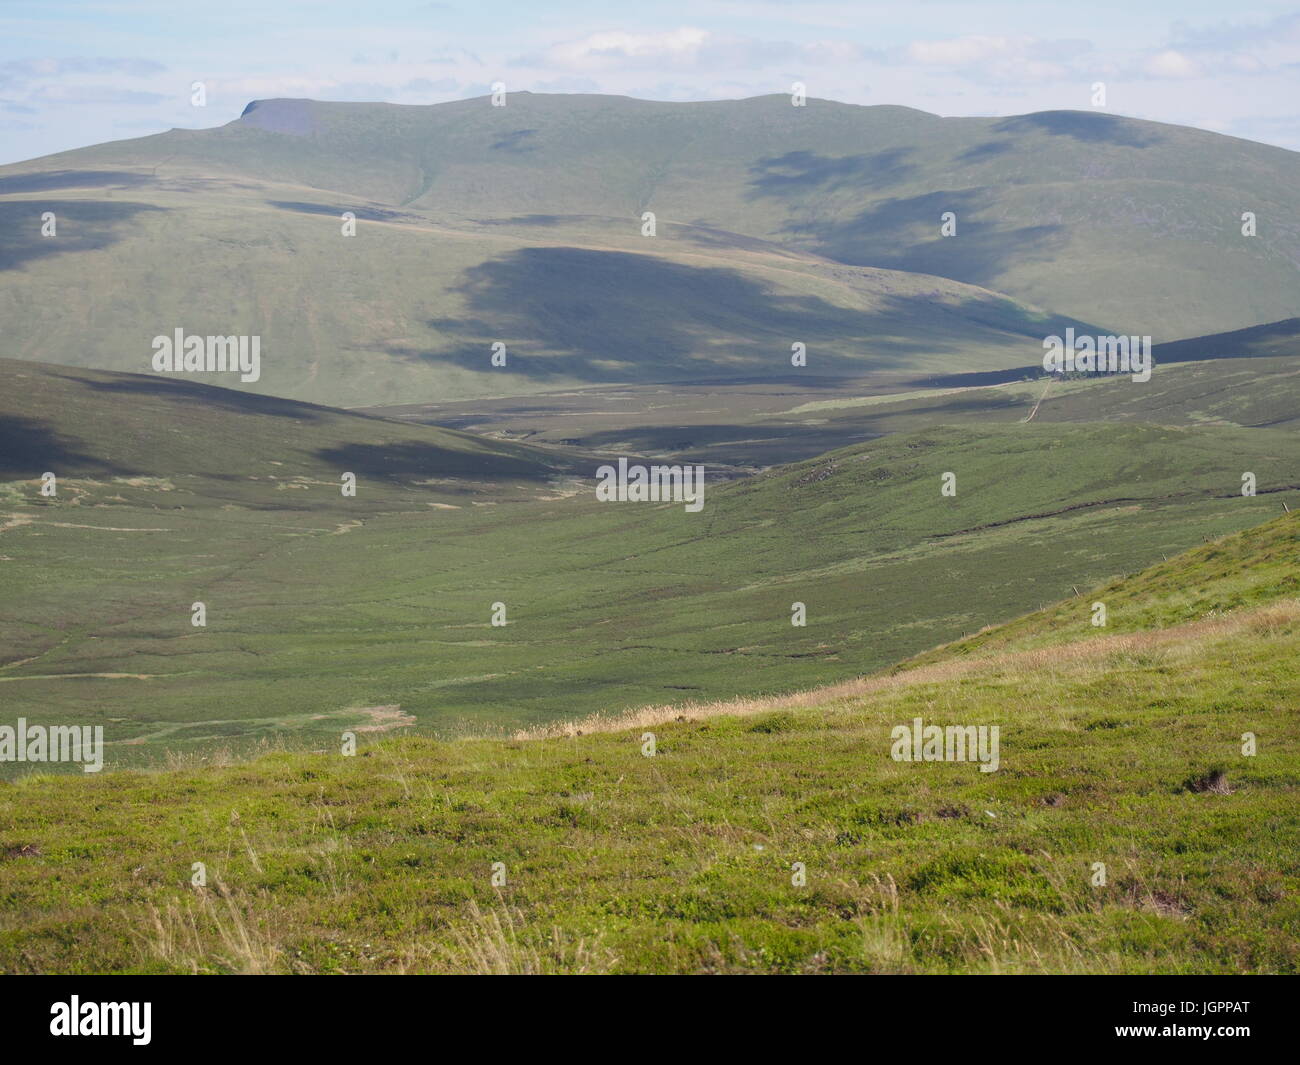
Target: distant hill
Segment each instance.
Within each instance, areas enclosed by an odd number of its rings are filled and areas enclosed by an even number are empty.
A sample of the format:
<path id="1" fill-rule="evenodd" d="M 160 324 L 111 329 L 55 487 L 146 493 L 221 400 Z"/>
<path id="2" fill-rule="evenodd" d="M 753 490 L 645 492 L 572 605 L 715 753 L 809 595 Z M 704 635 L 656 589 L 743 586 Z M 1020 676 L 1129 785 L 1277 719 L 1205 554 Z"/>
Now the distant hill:
<path id="1" fill-rule="evenodd" d="M 482 492 L 492 499 L 547 490 L 547 480 L 578 467 L 576 456 L 559 448 L 544 448 L 487 439 L 454 430 L 412 424 L 305 403 L 223 389 L 183 379 L 79 369 L 0 358 L 0 503 L 39 498 L 20 484 L 37 481 L 47 470 L 68 483 L 61 498 L 69 504 L 125 504 L 143 488 L 147 497 L 210 507 L 225 503 L 294 511 L 305 508 L 296 497 L 310 489 L 313 508 L 345 507 L 338 480 L 344 471 L 356 474 L 362 492 L 392 508 Z M 584 456 L 580 468 L 587 473 L 592 461 Z M 273 500 L 265 495 L 268 484 L 276 490 Z M 160 484 L 170 496 L 157 496 Z"/>
<path id="2" fill-rule="evenodd" d="M 1198 337 L 1193 337 L 1154 346 L 1153 356 L 1157 364 L 1231 358 L 1294 357 L 1297 369 L 1300 369 L 1300 316 L 1233 331 Z"/>
<path id="3" fill-rule="evenodd" d="M 791 344 L 802 341 L 819 372 L 996 370 L 1037 361 L 1040 337 L 1074 320 L 1102 330 L 1153 335 L 1157 342 L 1257 326 L 1293 314 L 1300 294 L 1300 154 L 1205 132 L 1091 112 L 1050 112 L 1000 119 L 949 119 L 906 108 L 850 106 L 815 99 L 796 109 L 782 96 L 684 105 L 615 97 L 517 94 L 499 109 L 485 98 L 424 107 L 283 100 L 254 101 L 241 118 L 223 127 L 121 141 L 0 168 L 0 305 L 9 356 L 142 371 L 150 337 L 167 329 L 263 335 L 269 361 L 258 390 L 347 406 L 525 394 L 562 387 L 788 372 Z M 495 340 L 511 352 L 507 369 L 487 365 Z M 41 237 L 39 214 L 56 213 L 60 236 Z M 357 214 L 358 237 L 339 236 L 342 211 Z M 1258 237 L 1241 236 L 1241 214 L 1256 212 Z M 657 214 L 657 236 L 640 236 L 642 212 Z M 940 215 L 956 214 L 956 236 L 940 237 Z"/>

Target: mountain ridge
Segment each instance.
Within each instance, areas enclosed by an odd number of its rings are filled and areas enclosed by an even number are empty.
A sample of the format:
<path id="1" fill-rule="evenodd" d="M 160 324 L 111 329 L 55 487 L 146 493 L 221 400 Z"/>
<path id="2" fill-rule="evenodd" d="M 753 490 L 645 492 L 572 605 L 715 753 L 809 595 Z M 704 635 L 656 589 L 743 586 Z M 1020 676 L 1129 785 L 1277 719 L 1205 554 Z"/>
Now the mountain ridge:
<path id="1" fill-rule="evenodd" d="M 905 107 L 819 102 L 796 108 L 782 95 L 684 104 L 599 95 L 511 94 L 502 108 L 484 97 L 428 106 L 257 99 L 227 125 L 99 145 L 0 169 L 0 317 L 9 325 L 4 355 L 123 371 L 146 371 L 149 338 L 182 326 L 194 333 L 260 335 L 269 354 L 259 392 L 345 407 L 526 395 L 561 388 L 787 374 L 793 344 L 805 345 L 809 369 L 831 377 L 882 371 L 991 372 L 1039 362 L 1041 338 L 1073 324 L 1080 333 L 1151 335 L 1155 344 L 1265 325 L 1292 316 L 1300 300 L 1300 154 L 1182 127 L 1083 111 L 1053 111 L 1001 118 L 945 118 Z M 1258 237 L 1238 233 L 1246 206 L 1258 213 Z M 55 214 L 59 235 L 42 236 L 37 218 Z M 510 351 L 505 367 L 489 362 L 496 343 Z M 355 237 L 342 235 L 344 212 L 355 215 Z M 71 291 L 82 297 L 71 305 L 49 294 Z"/>

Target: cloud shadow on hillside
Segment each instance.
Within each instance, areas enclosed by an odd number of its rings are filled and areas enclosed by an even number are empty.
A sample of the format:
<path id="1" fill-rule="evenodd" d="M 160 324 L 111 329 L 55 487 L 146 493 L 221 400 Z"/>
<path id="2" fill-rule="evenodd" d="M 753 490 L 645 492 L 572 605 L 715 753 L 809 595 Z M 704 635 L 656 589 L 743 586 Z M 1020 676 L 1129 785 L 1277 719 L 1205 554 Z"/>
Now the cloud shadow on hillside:
<path id="1" fill-rule="evenodd" d="M 579 446 L 596 450 L 654 456 L 671 455 L 676 462 L 684 455 L 711 465 L 761 466 L 778 465 L 814 457 L 833 449 L 865 441 L 879 435 L 867 427 L 845 423 L 836 425 L 810 424 L 780 425 L 760 421 L 680 425 L 637 425 L 618 430 L 603 430 L 582 434 Z"/>
<path id="2" fill-rule="evenodd" d="M 419 442 L 404 442 L 389 444 L 349 444 L 317 450 L 315 455 L 323 461 L 362 477 L 393 483 L 408 483 L 414 480 L 445 478 L 496 478 L 538 482 L 545 481 L 553 471 L 528 460 L 490 452 L 459 451 Z"/>
<path id="3" fill-rule="evenodd" d="M 491 145 L 492 150 L 504 151 L 515 154 L 526 154 L 537 150 L 537 145 L 531 141 L 538 129 L 519 129 L 504 135 Z"/>
<path id="4" fill-rule="evenodd" d="M 59 476 L 122 476 L 136 474 L 135 470 L 98 458 L 81 449 L 84 444 L 75 438 L 58 433 L 46 422 L 18 415 L 0 415 L 0 477 L 8 479 L 36 479 L 46 472 L 52 472 Z"/>
<path id="5" fill-rule="evenodd" d="M 981 163 L 1012 151 L 1015 145 L 1010 141 L 988 141 L 970 147 L 956 156 L 956 161 L 961 164 L 972 164 Z"/>
<path id="6" fill-rule="evenodd" d="M 906 366 L 913 355 L 958 352 L 971 342 L 951 312 L 933 317 L 939 326 L 921 331 L 918 299 L 884 296 L 882 309 L 866 312 L 833 304 L 819 297 L 777 293 L 730 268 L 689 266 L 651 255 L 557 247 L 523 248 L 466 270 L 455 291 L 465 300 L 465 317 L 432 319 L 427 324 L 436 331 L 480 339 L 440 351 L 389 345 L 380 349 L 399 359 L 455 366 L 476 372 L 503 372 L 544 380 L 566 377 L 599 384 L 723 377 L 729 372 L 748 377 L 790 373 L 791 343 L 803 342 L 823 373 L 835 374 Z M 496 339 L 508 344 L 508 369 L 492 371 L 489 353 Z M 870 357 L 854 355 L 869 349 Z"/>
<path id="7" fill-rule="evenodd" d="M 1065 136 L 1082 142 L 1095 144 L 1102 143 L 1125 147 L 1144 148 L 1160 142 L 1162 138 L 1156 134 L 1136 127 L 1133 121 L 1106 114 L 1072 111 L 1049 111 L 1007 118 L 992 128 L 999 133 L 1016 134 L 1039 130 L 1057 136 Z"/>
<path id="8" fill-rule="evenodd" d="M 245 392 L 191 380 L 139 374 L 122 374 L 106 379 L 52 371 L 52 376 L 59 376 L 96 392 L 151 396 L 173 400 L 179 405 L 200 404 L 207 409 L 217 408 L 237 414 L 266 415 L 311 421 L 316 421 L 332 409 L 312 404 L 251 392 Z"/>
<path id="9" fill-rule="evenodd" d="M 804 150 L 761 159 L 750 168 L 749 197 L 776 196 L 785 197 L 813 192 L 824 194 L 847 188 L 879 187 L 899 184 L 917 173 L 917 167 L 906 159 L 915 151 L 910 148 L 895 148 L 875 153 L 838 157 L 826 156 Z"/>
<path id="10" fill-rule="evenodd" d="M 403 212 L 374 207 L 339 205 L 333 206 L 302 201 L 287 201 L 267 200 L 267 204 L 281 209 L 300 213 L 330 216 L 341 219 L 341 215 L 346 211 L 352 212 L 358 220 L 369 221 L 396 221 L 419 220 L 419 216 Z"/>
<path id="11" fill-rule="evenodd" d="M 0 203 L 0 271 L 16 269 L 39 259 L 59 254 L 101 250 L 124 238 L 126 225 L 142 213 L 166 210 L 152 205 L 134 202 L 24 200 Z M 54 212 L 57 235 L 48 237 L 41 235 L 43 212 Z"/>
<path id="12" fill-rule="evenodd" d="M 59 190 L 73 188 L 134 187 L 157 182 L 153 176 L 127 171 L 62 170 L 0 177 L 0 195 Z"/>
<path id="13" fill-rule="evenodd" d="M 813 240 L 822 254 L 848 264 L 925 273 L 996 289 L 1007 269 L 1028 263 L 1053 261 L 1064 252 L 1069 239 L 1066 227 L 1058 223 L 1031 224 L 1018 227 L 981 218 L 981 214 L 995 206 L 989 189 L 969 189 L 956 191 L 942 191 L 878 202 L 847 221 L 792 220 L 782 228 L 792 236 Z M 941 217 L 946 211 L 956 214 L 957 235 L 948 239 L 940 235 Z"/>

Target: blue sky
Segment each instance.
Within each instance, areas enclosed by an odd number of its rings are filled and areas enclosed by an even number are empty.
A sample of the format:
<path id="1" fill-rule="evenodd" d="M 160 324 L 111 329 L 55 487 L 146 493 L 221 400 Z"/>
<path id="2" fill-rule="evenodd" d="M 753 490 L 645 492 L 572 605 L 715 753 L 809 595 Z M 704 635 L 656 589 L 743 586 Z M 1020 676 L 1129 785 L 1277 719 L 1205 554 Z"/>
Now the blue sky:
<path id="1" fill-rule="evenodd" d="M 513 90 L 616 93 L 661 100 L 704 100 L 789 91 L 792 81 L 804 81 L 809 96 L 866 104 L 902 104 L 945 115 L 1003 115 L 1058 108 L 1090 108 L 1092 83 L 1106 83 L 1107 111 L 1205 128 L 1300 150 L 1300 4 L 1145 0 L 1004 0 L 990 3 L 916 0 L 881 3 L 716 0 L 558 3 L 293 0 L 167 0 L 0 0 L 0 164 L 75 147 L 181 127 L 209 127 L 231 121 L 251 99 L 284 96 L 426 104 L 485 94 L 496 80 Z M 191 105 L 192 82 L 205 82 L 206 107 Z"/>

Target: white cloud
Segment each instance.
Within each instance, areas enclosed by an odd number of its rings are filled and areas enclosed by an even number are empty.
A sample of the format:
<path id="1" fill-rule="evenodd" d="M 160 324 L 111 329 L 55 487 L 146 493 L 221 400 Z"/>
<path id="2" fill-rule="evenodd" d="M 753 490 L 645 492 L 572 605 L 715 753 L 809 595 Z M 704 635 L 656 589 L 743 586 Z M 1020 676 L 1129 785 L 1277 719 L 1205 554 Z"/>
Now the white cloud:
<path id="1" fill-rule="evenodd" d="M 1032 38 L 1013 38 L 976 35 L 942 40 L 913 42 L 905 48 L 905 55 L 908 60 L 922 65 L 958 68 L 1023 54 L 1027 47 L 1033 43 Z"/>
<path id="2" fill-rule="evenodd" d="M 1167 49 L 1149 57 L 1144 65 L 1144 72 L 1150 76 L 1158 78 L 1170 78 L 1174 79 L 1200 77 L 1204 73 L 1199 63 L 1176 49 Z"/>
<path id="3" fill-rule="evenodd" d="M 977 34 L 943 39 L 914 41 L 891 54 L 891 60 L 895 65 L 920 67 L 939 73 L 952 73 L 980 83 L 1039 83 L 1083 76 L 1092 70 L 1088 63 L 1094 49 L 1090 42 L 1078 40 L 1051 40 L 1029 36 L 1006 36 Z"/>
<path id="4" fill-rule="evenodd" d="M 531 91 L 542 93 L 597 93 L 601 91 L 600 83 L 588 77 L 561 77 L 556 79 L 533 82 Z"/>
<path id="5" fill-rule="evenodd" d="M 25 88 L 48 79 L 64 79 L 84 74 L 97 75 L 115 74 L 139 78 L 148 77 L 167 70 L 164 65 L 152 60 L 139 58 L 83 57 L 45 57 L 0 63 L 0 88 L 8 90 Z"/>
<path id="6" fill-rule="evenodd" d="M 814 69 L 831 64 L 852 64 L 881 54 L 849 40 L 833 39 L 797 42 L 720 34 L 693 27 L 683 27 L 669 31 L 642 33 L 614 30 L 598 32 L 554 44 L 510 61 L 512 66 L 540 69 L 568 75 L 578 71 L 619 73 L 624 71 L 654 69 L 691 70 L 709 74 L 722 71 L 747 72 L 778 66 Z"/>
<path id="7" fill-rule="evenodd" d="M 667 65 L 694 64 L 702 48 L 709 42 L 710 34 L 702 29 L 685 27 L 661 33 L 634 33 L 622 31 L 597 32 L 576 40 L 553 45 L 542 54 L 548 63 L 579 67 L 653 63 Z"/>
<path id="8" fill-rule="evenodd" d="M 1185 22 L 1176 23 L 1172 32 L 1172 45 L 1182 50 L 1231 51 L 1245 47 L 1264 46 L 1287 42 L 1300 43 L 1300 11 L 1278 17 L 1266 23 L 1223 23 L 1211 27 L 1193 28 Z"/>
<path id="9" fill-rule="evenodd" d="M 95 105 L 152 106 L 166 102 L 168 98 L 165 94 L 133 90 L 104 85 L 61 84 L 41 87 L 28 95 L 28 100 L 40 103 L 62 105 Z"/>
<path id="10" fill-rule="evenodd" d="M 442 78 L 434 81 L 424 77 L 412 79 L 401 86 L 401 91 L 409 93 L 452 93 L 457 89 L 459 84 L 455 78 Z"/>

